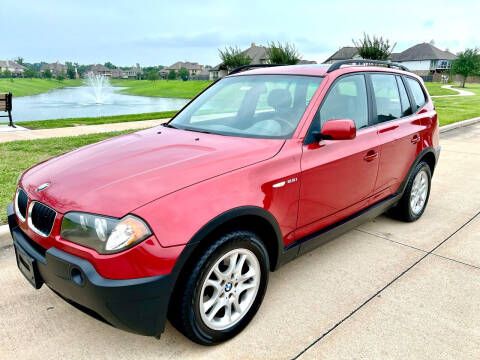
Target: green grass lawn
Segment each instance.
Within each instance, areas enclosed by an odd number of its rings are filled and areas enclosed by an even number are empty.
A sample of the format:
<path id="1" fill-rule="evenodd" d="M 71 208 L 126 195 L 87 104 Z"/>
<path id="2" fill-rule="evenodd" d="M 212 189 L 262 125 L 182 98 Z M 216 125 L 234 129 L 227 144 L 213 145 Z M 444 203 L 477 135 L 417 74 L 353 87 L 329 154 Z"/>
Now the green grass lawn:
<path id="1" fill-rule="evenodd" d="M 211 84 L 211 81 L 202 81 L 162 80 L 153 81 L 147 80 L 120 80 L 114 79 L 110 81 L 113 86 L 122 87 L 128 87 L 127 89 L 123 89 L 118 91 L 120 93 L 134 95 L 158 97 L 183 98 L 193 98 L 206 87 Z"/>
<path id="2" fill-rule="evenodd" d="M 8 203 L 12 201 L 15 191 L 17 178 L 20 173 L 37 163 L 56 155 L 70 151 L 76 148 L 126 133 L 136 131 L 134 130 L 95 134 L 72 137 L 19 141 L 4 143 L 0 143 L 0 185 L 0 224 L 4 224 L 7 222 L 6 213 L 6 207 Z"/>
<path id="3" fill-rule="evenodd" d="M 451 97 L 433 98 L 433 100 L 439 119 L 441 126 L 464 120 L 471 119 L 471 118 L 480 117 L 480 84 L 467 83 L 465 89 L 476 94 L 475 96 L 459 96 Z"/>
<path id="4" fill-rule="evenodd" d="M 43 93 L 53 89 L 71 86 L 77 86 L 82 85 L 82 79 L 74 80 L 66 80 L 60 81 L 53 79 L 41 79 L 33 78 L 35 79 L 19 78 L 12 79 L 4 78 L 0 78 L 0 93 L 5 93 L 12 92 L 13 96 L 20 96 L 33 95 Z"/>
<path id="5" fill-rule="evenodd" d="M 440 87 L 447 84 L 431 82 L 425 82 L 428 91 L 431 96 L 446 95 L 454 95 L 458 94 L 457 92 L 449 89 L 444 89 Z"/>
<path id="6" fill-rule="evenodd" d="M 178 111 L 165 111 L 163 112 L 144 113 L 136 114 L 122 115 L 98 117 L 74 118 L 55 119 L 51 120 L 45 120 L 22 122 L 17 122 L 16 125 L 28 128 L 29 129 L 44 129 L 68 127 L 72 126 L 87 125 L 109 124 L 111 123 L 128 122 L 155 119 L 169 118 L 175 115 Z"/>

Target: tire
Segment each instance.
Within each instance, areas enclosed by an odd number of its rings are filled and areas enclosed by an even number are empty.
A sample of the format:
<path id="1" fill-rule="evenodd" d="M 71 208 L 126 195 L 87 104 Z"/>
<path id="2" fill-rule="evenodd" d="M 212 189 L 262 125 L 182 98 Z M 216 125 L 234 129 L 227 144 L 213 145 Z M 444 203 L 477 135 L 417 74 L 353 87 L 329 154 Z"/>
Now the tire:
<path id="1" fill-rule="evenodd" d="M 245 328 L 254 316 L 261 305 L 267 287 L 269 271 L 269 262 L 268 253 L 264 245 L 258 236 L 250 231 L 238 230 L 221 236 L 204 250 L 193 265 L 193 269 L 186 277 L 173 300 L 177 302 L 174 312 L 170 314 L 170 319 L 173 325 L 188 338 L 197 343 L 204 345 L 214 345 L 232 338 Z"/>
<path id="2" fill-rule="evenodd" d="M 392 216 L 400 220 L 407 222 L 412 222 L 418 220 L 424 212 L 428 202 L 431 186 L 431 171 L 429 165 L 422 160 L 415 168 L 410 177 L 402 197 L 396 206 L 389 211 Z"/>

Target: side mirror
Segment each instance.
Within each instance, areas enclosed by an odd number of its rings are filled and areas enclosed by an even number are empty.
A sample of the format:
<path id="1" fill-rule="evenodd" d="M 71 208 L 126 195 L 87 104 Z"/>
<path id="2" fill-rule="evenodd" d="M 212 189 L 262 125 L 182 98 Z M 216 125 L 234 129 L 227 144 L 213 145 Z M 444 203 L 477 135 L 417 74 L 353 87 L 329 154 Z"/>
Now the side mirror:
<path id="1" fill-rule="evenodd" d="M 356 129 L 354 121 L 350 119 L 331 119 L 333 120 L 326 121 L 323 125 L 320 134 L 320 139 L 339 140 L 348 140 L 356 138 Z"/>

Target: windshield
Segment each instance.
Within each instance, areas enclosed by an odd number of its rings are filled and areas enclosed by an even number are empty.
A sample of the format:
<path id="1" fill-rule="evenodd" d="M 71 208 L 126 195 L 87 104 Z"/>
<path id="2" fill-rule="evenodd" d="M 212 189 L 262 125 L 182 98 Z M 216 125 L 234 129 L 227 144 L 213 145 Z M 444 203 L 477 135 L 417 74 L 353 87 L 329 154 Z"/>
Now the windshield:
<path id="1" fill-rule="evenodd" d="M 168 124 L 173 127 L 188 130 L 218 134 L 245 137 L 270 138 L 288 138 L 292 136 L 305 110 L 322 81 L 323 77 L 288 75 L 245 75 L 225 78 L 210 87 L 190 104 Z"/>

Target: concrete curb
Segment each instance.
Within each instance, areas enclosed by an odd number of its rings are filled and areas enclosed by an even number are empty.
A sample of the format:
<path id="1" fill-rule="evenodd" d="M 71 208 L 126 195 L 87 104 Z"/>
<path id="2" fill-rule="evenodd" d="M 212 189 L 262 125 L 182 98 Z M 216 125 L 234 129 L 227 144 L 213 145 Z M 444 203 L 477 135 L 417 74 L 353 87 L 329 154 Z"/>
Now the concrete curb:
<path id="1" fill-rule="evenodd" d="M 480 122 L 480 117 L 476 117 L 478 118 L 474 118 L 458 122 L 443 126 L 442 125 L 439 130 L 441 134 L 442 133 L 452 130 L 462 127 L 467 126 Z"/>
<path id="2" fill-rule="evenodd" d="M 8 225 L 1 225 L 0 228 L 0 249 L 7 246 L 12 244 L 12 240 L 10 232 Z"/>

